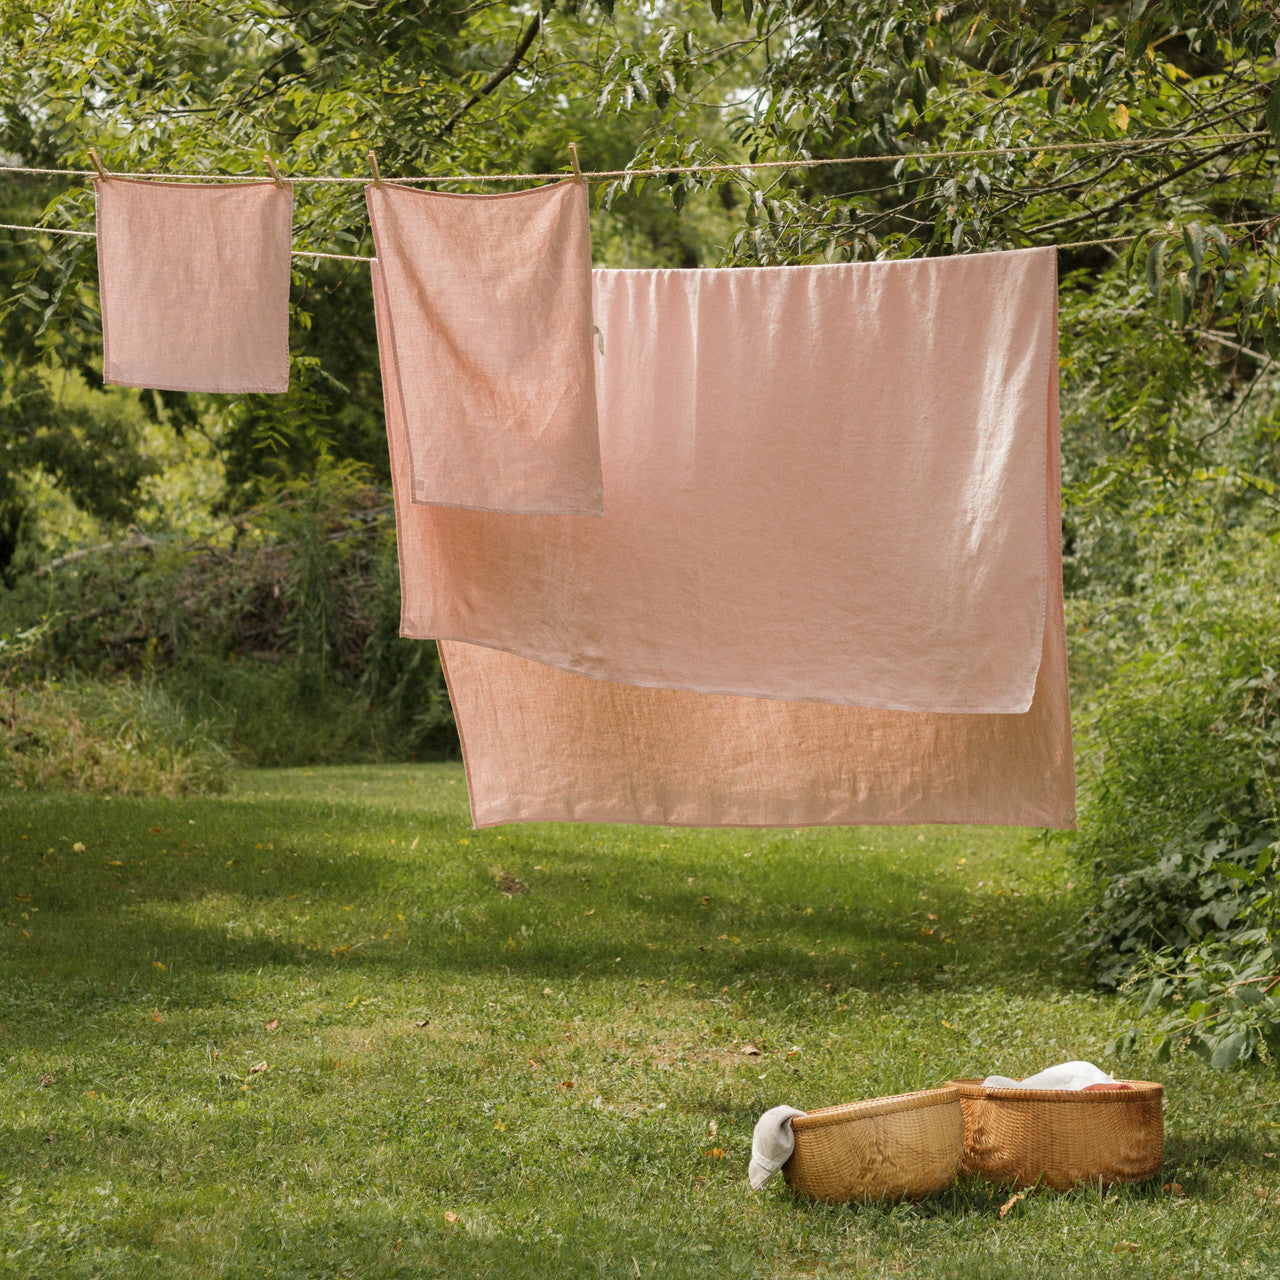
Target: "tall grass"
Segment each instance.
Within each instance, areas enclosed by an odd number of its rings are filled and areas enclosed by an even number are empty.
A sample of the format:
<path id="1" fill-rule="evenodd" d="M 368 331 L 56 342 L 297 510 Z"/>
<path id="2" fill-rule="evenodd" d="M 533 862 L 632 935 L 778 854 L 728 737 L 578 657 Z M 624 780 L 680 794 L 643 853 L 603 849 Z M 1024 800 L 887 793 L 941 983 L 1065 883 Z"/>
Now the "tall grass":
<path id="1" fill-rule="evenodd" d="M 0 786 L 32 791 L 55 789 L 96 792 L 127 796 L 180 796 L 221 792 L 227 788 L 231 758 L 217 740 L 209 723 L 192 717 L 178 701 L 152 680 L 106 682 L 76 679 L 10 691 L 0 722 Z"/>

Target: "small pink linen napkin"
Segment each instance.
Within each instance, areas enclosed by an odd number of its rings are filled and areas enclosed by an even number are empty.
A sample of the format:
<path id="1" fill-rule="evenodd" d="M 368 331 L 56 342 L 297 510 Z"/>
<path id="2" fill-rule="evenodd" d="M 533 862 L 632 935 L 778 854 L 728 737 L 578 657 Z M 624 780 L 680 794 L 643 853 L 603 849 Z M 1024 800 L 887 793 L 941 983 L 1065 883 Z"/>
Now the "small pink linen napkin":
<path id="1" fill-rule="evenodd" d="M 602 485 L 593 358 L 589 209 L 586 187 L 572 182 L 495 196 L 416 191 L 387 182 L 366 188 L 369 215 L 386 291 L 381 362 L 395 371 L 392 390 L 405 423 L 413 502 L 508 513 L 601 515 Z"/>
<path id="2" fill-rule="evenodd" d="M 292 190 L 288 183 L 189 184 L 114 178 L 95 178 L 105 383 L 176 391 L 238 393 L 283 393 L 288 389 Z"/>

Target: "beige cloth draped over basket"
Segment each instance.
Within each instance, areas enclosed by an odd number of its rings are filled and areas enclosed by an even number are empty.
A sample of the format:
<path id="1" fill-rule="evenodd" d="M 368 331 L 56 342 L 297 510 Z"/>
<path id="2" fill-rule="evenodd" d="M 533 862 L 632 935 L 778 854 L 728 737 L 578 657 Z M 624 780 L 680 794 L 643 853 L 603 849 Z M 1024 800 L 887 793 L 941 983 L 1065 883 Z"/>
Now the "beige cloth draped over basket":
<path id="1" fill-rule="evenodd" d="M 1062 1191 L 1080 1183 L 1110 1184 L 1143 1181 L 1159 1174 L 1163 1161 L 1163 1086 L 1147 1081 L 1123 1081 L 1131 1090 L 1091 1092 L 987 1087 L 977 1080 L 953 1080 L 964 1115 L 964 1171 L 1024 1187 L 1039 1185 Z"/>
<path id="2" fill-rule="evenodd" d="M 947 1187 L 960 1170 L 963 1153 L 964 1125 L 957 1089 L 947 1087 L 823 1108 L 792 1119 L 796 1150 L 781 1170 L 789 1186 L 811 1198 L 837 1204 L 855 1199 L 882 1199 L 924 1196 Z"/>

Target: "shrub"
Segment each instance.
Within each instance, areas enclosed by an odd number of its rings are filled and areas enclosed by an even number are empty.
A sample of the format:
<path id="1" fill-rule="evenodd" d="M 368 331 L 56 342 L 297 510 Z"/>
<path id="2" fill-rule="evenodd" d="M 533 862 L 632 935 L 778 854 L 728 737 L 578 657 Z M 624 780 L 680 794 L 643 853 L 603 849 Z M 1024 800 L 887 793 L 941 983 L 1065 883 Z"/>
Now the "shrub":
<path id="1" fill-rule="evenodd" d="M 1276 928 L 1276 852 L 1280 838 L 1280 679 L 1275 664 L 1280 621 L 1280 553 L 1274 540 L 1241 531 L 1152 576 L 1142 606 L 1144 627 L 1137 651 L 1117 669 L 1085 723 L 1083 822 L 1076 850 L 1098 876 L 1099 900 L 1079 924 L 1072 940 L 1104 984 L 1145 988 L 1147 1012 L 1164 1009 L 1154 1040 L 1161 1052 L 1182 1045 L 1201 1051 L 1222 1067 L 1280 1045 L 1280 935 Z M 1133 1029 L 1118 1044 L 1132 1044 L 1138 1033 Z"/>
<path id="2" fill-rule="evenodd" d="M 311 481 L 290 483 L 266 503 L 229 521 L 220 535 L 194 544 L 132 538 L 111 547 L 74 555 L 0 593 L 0 609 L 22 629 L 48 618 L 37 644 L 0 652 L 0 674 L 7 666 L 26 684 L 71 674 L 108 679 L 123 675 L 157 681 L 197 719 L 214 725 L 226 744 L 245 765 L 284 765 L 456 756 L 457 738 L 435 645 L 399 637 L 399 592 L 394 523 L 387 494 L 365 483 L 356 467 L 332 465 Z"/>
<path id="3" fill-rule="evenodd" d="M 208 724 L 191 718 L 178 702 L 152 681 L 75 681 L 10 691 L 0 724 L 0 786 L 31 790 L 59 788 L 125 795 L 171 796 L 222 792 L 227 787 L 231 759 L 215 739 Z"/>

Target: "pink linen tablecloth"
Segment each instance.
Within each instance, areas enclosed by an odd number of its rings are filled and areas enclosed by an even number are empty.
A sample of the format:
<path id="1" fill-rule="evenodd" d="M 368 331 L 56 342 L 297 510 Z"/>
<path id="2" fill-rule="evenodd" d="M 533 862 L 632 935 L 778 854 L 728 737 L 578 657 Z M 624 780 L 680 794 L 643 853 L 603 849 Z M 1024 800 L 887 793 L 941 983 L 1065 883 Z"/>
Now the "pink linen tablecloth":
<path id="1" fill-rule="evenodd" d="M 523 545 L 503 528 L 514 521 L 410 504 L 404 430 L 384 367 L 407 634 L 425 634 L 442 606 L 472 635 L 437 632 L 464 747 L 476 825 L 541 819 L 737 826 L 958 822 L 1074 825 L 1074 785 L 1060 570 L 1055 284 L 1052 250 L 872 267 L 935 267 L 916 274 L 913 305 L 948 331 L 929 339 L 921 317 L 890 325 L 874 352 L 844 341 L 849 365 L 844 396 L 807 395 L 805 379 L 781 362 L 778 376 L 792 392 L 762 400 L 769 379 L 741 355 L 700 341 L 701 282 L 656 277 L 756 275 L 745 295 L 773 309 L 743 311 L 743 321 L 769 319 L 781 355 L 794 288 L 810 296 L 845 268 L 776 268 L 747 273 L 596 272 L 607 512 L 604 521 L 526 520 Z M 687 639 L 699 634 L 703 601 L 722 607 L 722 618 L 742 624 L 732 644 L 717 655 L 747 694 L 603 678 L 530 658 L 528 632 L 519 631 L 531 608 L 544 620 L 537 640 L 581 648 L 583 639 L 625 666 L 636 654 L 694 668 L 707 656 Z M 946 347 L 949 328 L 948 305 L 968 297 L 969 314 L 987 318 L 987 339 L 1004 345 L 987 353 L 962 324 L 955 339 L 971 375 L 928 388 L 928 370 L 902 361 L 921 346 Z M 657 376 L 649 355 L 657 342 L 673 354 L 681 345 L 656 331 L 673 322 L 669 294 L 684 294 L 687 356 L 681 377 Z M 828 609 L 854 628 L 870 615 L 855 645 L 819 615 L 820 641 L 786 648 L 791 613 Z M 861 306 L 900 314 L 905 298 L 892 276 L 854 290 Z M 536 599 L 550 582 L 582 607 L 564 612 L 558 638 L 551 606 Z M 545 570 L 546 558 L 594 571 L 582 585 Z M 707 373 L 705 362 L 728 362 L 747 384 L 735 393 L 723 370 Z M 714 382 L 722 398 L 709 402 L 683 384 Z M 716 493 L 716 520 L 700 520 L 703 494 Z M 954 624 L 977 648 L 967 656 L 948 628 Z M 380 325 L 387 308 L 377 268 L 374 282 Z M 728 566 L 736 588 L 726 588 L 709 566 Z M 795 697 L 794 688 L 814 680 L 822 696 Z M 619 592 L 601 563 L 628 572 Z M 638 648 L 610 645 L 617 624 Z M 771 464 L 759 425 L 773 425 Z M 635 474 L 654 479 L 650 487 L 627 482 Z"/>

